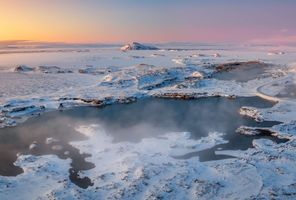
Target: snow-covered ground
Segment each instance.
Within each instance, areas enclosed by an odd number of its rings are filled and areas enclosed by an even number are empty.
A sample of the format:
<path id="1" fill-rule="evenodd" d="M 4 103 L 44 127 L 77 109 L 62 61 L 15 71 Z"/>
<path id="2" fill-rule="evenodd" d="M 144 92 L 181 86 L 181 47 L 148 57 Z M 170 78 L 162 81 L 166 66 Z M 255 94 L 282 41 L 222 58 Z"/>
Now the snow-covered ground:
<path id="1" fill-rule="evenodd" d="M 94 169 L 81 172 L 81 177 L 88 176 L 94 184 L 86 189 L 79 188 L 69 180 L 68 173 L 70 166 L 70 160 L 62 160 L 53 155 L 43 156 L 19 155 L 15 165 L 22 167 L 25 172 L 15 177 L 0 176 L 0 199 L 79 199 L 242 199 L 296 199 L 296 193 L 296 141 L 295 137 L 296 131 L 295 119 L 296 113 L 296 100 L 293 95 L 293 87 L 296 83 L 296 47 L 252 46 L 221 45 L 219 46 L 191 46 L 186 50 L 181 46 L 175 47 L 159 46 L 160 50 L 121 51 L 117 48 L 87 48 L 71 50 L 48 50 L 25 52 L 0 51 L 0 127 L 15 126 L 24 121 L 29 117 L 38 115 L 46 111 L 69 108 L 84 105 L 100 105 L 116 103 L 127 103 L 144 97 L 185 98 L 196 98 L 206 96 L 224 96 L 232 98 L 236 96 L 258 96 L 278 102 L 274 107 L 262 109 L 248 107 L 241 109 L 241 114 L 260 120 L 271 120 L 285 122 L 270 129 L 281 137 L 290 138 L 289 142 L 277 144 L 267 139 L 253 140 L 253 148 L 243 151 L 217 151 L 216 154 L 231 155 L 237 158 L 205 162 L 200 162 L 197 156 L 186 160 L 175 159 L 174 155 L 182 153 L 207 149 L 219 144 L 227 142 L 222 137 L 223 133 L 211 133 L 206 137 L 196 140 L 189 139 L 190 133 L 170 133 L 169 137 L 165 135 L 160 139 L 153 138 L 145 139 L 138 143 L 130 143 L 126 142 L 112 143 L 112 138 L 97 124 L 87 124 L 75 127 L 78 132 L 88 136 L 89 140 L 70 143 L 82 152 L 93 154 L 87 160 L 97 165 Z M 231 80 L 215 79 L 215 73 L 226 73 L 233 68 L 244 68 L 250 60 L 260 67 L 264 65 L 264 70 L 253 79 L 242 82 Z M 291 88 L 285 90 L 287 84 Z M 248 69 L 241 72 L 248 73 Z"/>

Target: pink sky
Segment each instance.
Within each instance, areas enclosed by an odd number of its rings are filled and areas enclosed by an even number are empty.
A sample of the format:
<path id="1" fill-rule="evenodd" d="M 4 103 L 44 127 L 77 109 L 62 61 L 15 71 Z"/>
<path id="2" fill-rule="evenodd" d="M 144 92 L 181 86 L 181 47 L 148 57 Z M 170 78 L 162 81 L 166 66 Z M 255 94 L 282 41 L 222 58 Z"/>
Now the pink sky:
<path id="1" fill-rule="evenodd" d="M 126 0 L 103 0 L 99 1 L 91 0 L 85 1 L 73 0 L 69 1 L 63 0 L 52 0 L 48 1 L 32 0 L 21 1 L 17 0 L 0 0 L 0 40 L 31 40 L 65 42 L 128 42 L 132 41 L 153 42 L 182 41 L 207 42 L 250 42 L 296 43 L 296 0 L 250 0 L 246 1 L 228 0 L 209 0 L 205 1 L 195 0 L 152 0 L 148 1 Z"/>

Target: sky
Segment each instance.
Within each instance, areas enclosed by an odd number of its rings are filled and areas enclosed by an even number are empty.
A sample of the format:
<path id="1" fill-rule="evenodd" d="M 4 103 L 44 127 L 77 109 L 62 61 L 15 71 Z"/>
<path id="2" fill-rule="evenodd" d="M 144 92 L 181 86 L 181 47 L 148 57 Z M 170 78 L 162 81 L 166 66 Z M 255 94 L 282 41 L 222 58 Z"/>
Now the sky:
<path id="1" fill-rule="evenodd" d="M 136 41 L 143 42 L 252 42 L 284 43 L 296 42 L 296 0 L 0 0 L 0 41 L 9 40 L 26 40 L 75 43 L 111 43 Z"/>

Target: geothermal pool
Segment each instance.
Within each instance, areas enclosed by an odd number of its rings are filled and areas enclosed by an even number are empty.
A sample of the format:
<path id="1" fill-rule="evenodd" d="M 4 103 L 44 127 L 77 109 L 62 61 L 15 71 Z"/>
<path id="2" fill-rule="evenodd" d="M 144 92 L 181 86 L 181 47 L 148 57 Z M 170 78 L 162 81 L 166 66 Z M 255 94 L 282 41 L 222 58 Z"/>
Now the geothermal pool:
<path id="1" fill-rule="evenodd" d="M 272 121 L 257 122 L 250 118 L 244 117 L 239 114 L 239 109 L 243 106 L 250 106 L 260 108 L 267 108 L 272 107 L 275 103 L 256 97 L 239 97 L 234 99 L 230 99 L 221 97 L 209 97 L 192 100 L 182 100 L 151 98 L 143 99 L 133 103 L 127 104 L 118 104 L 101 107 L 79 107 L 68 110 L 48 112 L 38 117 L 29 119 L 24 123 L 14 127 L 0 129 L 0 175 L 5 176 L 15 176 L 23 172 L 22 168 L 14 165 L 18 154 L 44 155 L 53 154 L 62 159 L 70 158 L 72 160 L 69 175 L 71 181 L 82 188 L 86 188 L 92 184 L 89 177 L 79 178 L 79 171 L 87 170 L 98 167 L 84 159 L 93 155 L 82 153 L 76 148 L 69 143 L 75 141 L 87 140 L 87 137 L 76 131 L 75 127 L 87 124 L 99 124 L 112 139 L 113 144 L 124 142 L 137 143 L 146 138 L 161 138 L 164 134 L 180 132 L 189 132 L 192 139 L 197 140 L 208 135 L 211 132 L 218 132 L 225 133 L 223 137 L 228 143 L 220 144 L 208 149 L 200 151 L 195 151 L 174 157 L 177 159 L 188 159 L 198 156 L 201 161 L 206 161 L 231 158 L 230 156 L 218 155 L 214 154 L 216 150 L 244 150 L 252 147 L 252 143 L 253 139 L 266 138 L 278 143 L 284 141 L 265 133 L 255 136 L 247 136 L 234 132 L 241 125 L 253 127 L 270 127 L 280 123 Z"/>

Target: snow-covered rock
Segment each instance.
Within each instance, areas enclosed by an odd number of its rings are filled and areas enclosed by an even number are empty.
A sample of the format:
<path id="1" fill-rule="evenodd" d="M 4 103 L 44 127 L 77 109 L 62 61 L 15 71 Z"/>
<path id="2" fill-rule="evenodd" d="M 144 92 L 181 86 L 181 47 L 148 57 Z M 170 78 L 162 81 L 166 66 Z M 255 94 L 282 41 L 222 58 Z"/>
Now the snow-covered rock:
<path id="1" fill-rule="evenodd" d="M 267 56 L 268 55 L 270 56 L 277 55 L 284 55 L 285 53 L 286 52 L 278 51 L 271 51 L 273 52 L 268 52 Z"/>
<path id="2" fill-rule="evenodd" d="M 216 54 L 213 54 L 213 58 L 214 57 L 218 58 L 222 56 L 218 53 L 214 53 Z"/>
<path id="3" fill-rule="evenodd" d="M 73 73 L 72 70 L 67 69 L 63 69 L 57 66 L 39 66 L 35 68 L 34 67 L 34 71 L 44 73 Z"/>
<path id="4" fill-rule="evenodd" d="M 37 148 L 38 146 L 36 141 L 34 141 L 31 145 L 30 143 L 29 150 L 33 150 Z"/>
<path id="5" fill-rule="evenodd" d="M 236 133 L 238 133 L 244 135 L 252 136 L 259 135 L 268 135 L 276 137 L 279 135 L 271 129 L 269 128 L 250 127 L 246 126 L 241 126 L 236 129 Z"/>
<path id="6" fill-rule="evenodd" d="M 255 108 L 251 107 L 242 107 L 241 109 L 240 107 L 239 113 L 243 116 L 249 117 L 253 119 L 258 122 L 262 122 L 263 120 L 263 119 L 262 113 Z"/>
<path id="7" fill-rule="evenodd" d="M 14 68 L 14 72 L 31 72 L 48 73 L 56 73 L 54 74 L 61 73 L 73 73 L 73 71 L 68 69 L 63 69 L 57 66 L 43 66 L 33 67 L 29 67 L 25 65 L 19 65 Z"/>
<path id="8" fill-rule="evenodd" d="M 192 79 L 202 79 L 203 78 L 203 74 L 201 72 L 197 71 L 194 72 L 189 76 L 185 78 Z"/>
<path id="9" fill-rule="evenodd" d="M 56 138 L 48 137 L 50 138 L 46 138 L 45 143 L 45 144 L 49 144 L 47 145 L 60 141 L 56 139 L 54 139 Z"/>

